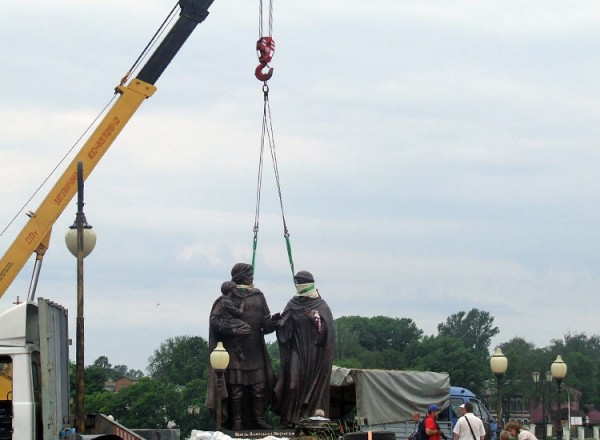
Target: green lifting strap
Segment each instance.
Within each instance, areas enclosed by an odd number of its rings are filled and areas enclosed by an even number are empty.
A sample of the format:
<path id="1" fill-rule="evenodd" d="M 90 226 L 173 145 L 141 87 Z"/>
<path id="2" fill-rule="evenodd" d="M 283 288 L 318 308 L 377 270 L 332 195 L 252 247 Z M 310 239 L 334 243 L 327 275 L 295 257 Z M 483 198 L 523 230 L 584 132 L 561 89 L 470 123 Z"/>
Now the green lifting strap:
<path id="1" fill-rule="evenodd" d="M 252 261 L 252 265 L 253 273 L 255 273 L 255 263 L 257 244 L 258 238 L 256 232 L 253 239 L 253 246 Z"/>
<path id="2" fill-rule="evenodd" d="M 294 277 L 294 265 L 293 260 L 291 247 L 291 243 L 289 238 L 289 234 L 286 234 L 285 236 L 287 252 L 288 252 L 288 257 L 292 274 L 292 277 Z"/>

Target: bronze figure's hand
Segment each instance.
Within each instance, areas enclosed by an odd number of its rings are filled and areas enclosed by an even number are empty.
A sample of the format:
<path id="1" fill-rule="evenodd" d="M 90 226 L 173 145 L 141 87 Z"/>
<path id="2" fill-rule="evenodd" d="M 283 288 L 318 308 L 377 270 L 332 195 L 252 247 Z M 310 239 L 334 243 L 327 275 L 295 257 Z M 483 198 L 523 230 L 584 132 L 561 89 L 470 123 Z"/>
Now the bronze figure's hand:
<path id="1" fill-rule="evenodd" d="M 318 313 L 318 312 L 307 307 L 305 307 L 304 310 L 304 315 L 310 319 L 314 319 L 315 317 L 315 313 L 319 314 Z"/>
<path id="2" fill-rule="evenodd" d="M 249 335 L 252 331 L 251 327 L 246 323 L 243 324 L 243 325 L 236 329 L 235 334 L 237 336 L 245 336 Z"/>

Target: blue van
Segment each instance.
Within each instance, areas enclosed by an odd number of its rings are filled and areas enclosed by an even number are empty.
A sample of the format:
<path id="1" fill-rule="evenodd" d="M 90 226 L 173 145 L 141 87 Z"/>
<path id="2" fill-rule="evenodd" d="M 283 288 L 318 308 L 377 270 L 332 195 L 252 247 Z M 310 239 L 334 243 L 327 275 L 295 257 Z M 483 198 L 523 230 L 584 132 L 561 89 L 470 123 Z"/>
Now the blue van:
<path id="1" fill-rule="evenodd" d="M 451 386 L 450 393 L 450 405 L 442 411 L 438 417 L 438 421 L 450 421 L 453 429 L 458 419 L 461 415 L 459 406 L 467 402 L 471 402 L 473 406 L 473 413 L 484 421 L 484 425 L 488 425 L 491 430 L 493 440 L 496 439 L 497 422 L 493 420 L 488 410 L 481 400 L 472 392 L 466 388 Z"/>

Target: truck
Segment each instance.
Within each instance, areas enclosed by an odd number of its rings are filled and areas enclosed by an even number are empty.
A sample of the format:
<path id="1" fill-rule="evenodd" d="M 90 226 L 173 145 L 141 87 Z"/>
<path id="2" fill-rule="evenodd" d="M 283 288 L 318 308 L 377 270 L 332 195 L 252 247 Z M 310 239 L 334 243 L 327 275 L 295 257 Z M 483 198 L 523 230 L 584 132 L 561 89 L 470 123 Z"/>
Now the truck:
<path id="1" fill-rule="evenodd" d="M 330 384 L 330 419 L 340 421 L 342 425 L 352 425 L 352 430 L 369 431 L 394 432 L 396 440 L 406 440 L 414 428 L 412 414 L 417 411 L 424 417 L 430 404 L 435 404 L 441 408 L 438 419 L 439 426 L 449 439 L 453 438 L 452 431 L 460 415 L 459 406 L 469 401 L 473 404 L 475 414 L 491 425 L 492 434 L 496 429 L 489 412 L 480 399 L 473 393 L 465 388 L 451 386 L 448 373 L 424 371 L 384 370 L 372 369 L 352 369 L 333 366 Z"/>
<path id="2" fill-rule="evenodd" d="M 69 342 L 67 310 L 47 299 L 34 299 L 42 261 L 50 242 L 51 228 L 77 192 L 79 178 L 77 168 L 82 167 L 83 181 L 87 178 L 142 103 L 156 92 L 156 82 L 198 24 L 204 21 L 214 0 L 178 0 L 179 17 L 135 77 L 128 82 L 130 71 L 115 88 L 118 98 L 105 115 L 43 200 L 37 210 L 28 214 L 29 220 L 0 260 L 0 299 L 28 260 L 35 254 L 35 262 L 28 295 L 25 301 L 10 308 L 0 315 L 0 440 L 52 440 L 73 436 L 73 420 L 69 406 Z M 85 419 L 86 432 L 77 432 L 81 439 L 86 435 L 107 435 L 106 439 L 143 439 L 119 424 L 101 415 L 91 415 Z"/>
<path id="3" fill-rule="evenodd" d="M 453 428 L 460 416 L 460 406 L 465 403 L 470 402 L 473 404 L 473 413 L 481 419 L 486 427 L 491 433 L 491 438 L 496 439 L 497 422 L 492 418 L 488 409 L 481 399 L 474 393 L 468 389 L 463 387 L 451 386 L 450 391 L 450 401 L 448 407 L 444 408 L 438 417 L 442 420 L 449 420 Z"/>

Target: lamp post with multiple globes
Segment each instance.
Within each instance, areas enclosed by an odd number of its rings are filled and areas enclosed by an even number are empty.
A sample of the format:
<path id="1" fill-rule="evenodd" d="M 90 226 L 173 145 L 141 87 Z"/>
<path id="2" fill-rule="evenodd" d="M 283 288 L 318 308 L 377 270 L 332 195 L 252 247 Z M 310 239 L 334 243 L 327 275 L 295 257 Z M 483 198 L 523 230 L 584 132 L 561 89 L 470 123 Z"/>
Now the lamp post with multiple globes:
<path id="1" fill-rule="evenodd" d="M 550 371 L 546 371 L 545 376 L 545 380 L 541 376 L 540 372 L 532 372 L 532 379 L 535 384 L 536 388 L 536 394 L 541 395 L 542 413 L 542 421 L 543 429 L 542 438 L 545 440 L 547 436 L 546 423 L 545 401 L 546 385 L 553 381 L 552 373 Z"/>

